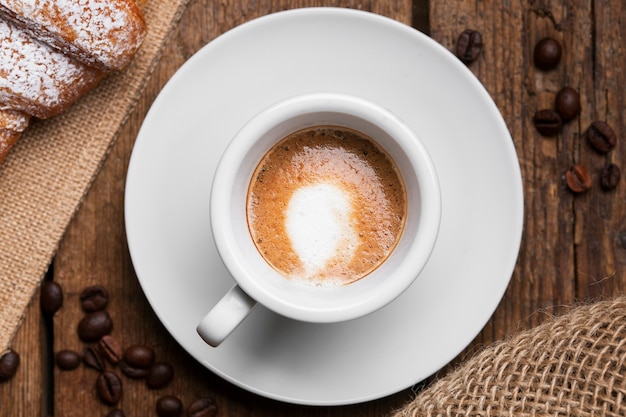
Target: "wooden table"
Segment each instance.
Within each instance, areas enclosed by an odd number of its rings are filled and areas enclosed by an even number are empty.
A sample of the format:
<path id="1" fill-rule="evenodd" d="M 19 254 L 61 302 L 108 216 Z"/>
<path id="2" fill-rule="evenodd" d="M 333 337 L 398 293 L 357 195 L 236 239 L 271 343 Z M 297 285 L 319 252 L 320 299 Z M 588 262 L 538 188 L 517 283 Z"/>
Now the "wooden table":
<path id="1" fill-rule="evenodd" d="M 213 396 L 219 405 L 219 416 L 371 416 L 388 414 L 415 396 L 415 387 L 371 403 L 349 406 L 321 408 L 284 404 L 250 394 L 220 379 L 191 359 L 163 328 L 143 296 L 132 267 L 125 240 L 123 198 L 126 170 L 133 143 L 147 110 L 166 81 L 198 49 L 222 33 L 246 21 L 275 11 L 304 6 L 341 6 L 373 11 L 417 27 L 452 51 L 459 33 L 468 27 L 481 31 L 485 45 L 480 58 L 469 66 L 491 94 L 509 126 L 520 160 L 525 192 L 525 228 L 520 254 L 510 285 L 495 314 L 468 349 L 454 361 L 461 361 L 480 347 L 568 310 L 574 304 L 622 294 L 626 284 L 626 181 L 622 181 L 616 190 L 605 193 L 598 185 L 598 171 L 608 160 L 626 169 L 626 152 L 622 136 L 626 127 L 626 49 L 626 28 L 621 24 L 626 18 L 622 1 L 478 1 L 342 0 L 270 0 L 266 1 L 224 0 L 192 0 L 133 114 L 63 238 L 47 278 L 59 282 L 65 290 L 65 304 L 53 319 L 43 319 L 35 296 L 12 347 L 21 354 L 21 367 L 15 379 L 0 385 L 0 416 L 105 416 L 109 409 L 96 398 L 93 388 L 95 371 L 83 367 L 71 372 L 61 372 L 52 363 L 53 352 L 66 348 L 80 351 L 83 345 L 76 336 L 76 324 L 81 315 L 77 294 L 89 284 L 103 284 L 112 296 L 108 309 L 115 323 L 114 333 L 123 344 L 142 343 L 153 346 L 159 359 L 172 363 L 177 373 L 167 392 L 178 394 L 186 405 L 199 396 Z M 582 111 L 578 119 L 566 124 L 558 137 L 546 138 L 538 134 L 531 121 L 535 110 L 552 107 L 555 94 L 563 85 L 571 85 L 581 93 Z M 128 416 L 155 416 L 155 401 L 162 391 L 149 391 L 139 380 L 126 383 L 121 406 Z M 556 71 L 542 72 L 534 68 L 531 54 L 535 43 L 544 36 L 553 36 L 565 46 L 562 60 Z M 583 136 L 593 120 L 607 120 L 620 138 L 616 149 L 606 155 L 593 152 Z M 563 174 L 574 162 L 586 165 L 595 179 L 591 191 L 576 196 L 564 186 Z"/>

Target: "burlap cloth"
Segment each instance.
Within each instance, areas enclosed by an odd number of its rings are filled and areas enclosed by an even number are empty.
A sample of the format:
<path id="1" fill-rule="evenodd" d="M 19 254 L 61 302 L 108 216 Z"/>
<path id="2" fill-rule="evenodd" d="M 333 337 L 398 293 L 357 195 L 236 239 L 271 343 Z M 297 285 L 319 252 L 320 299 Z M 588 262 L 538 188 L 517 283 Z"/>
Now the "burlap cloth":
<path id="1" fill-rule="evenodd" d="M 564 315 L 484 349 L 450 373 L 434 381 L 432 385 L 393 416 L 513 416 L 517 417 L 534 416 L 626 416 L 626 296 L 616 299 L 578 307 Z"/>
<path id="2" fill-rule="evenodd" d="M 188 0 L 149 0 L 144 9 L 148 30 L 148 35 L 132 63 L 123 72 L 107 77 L 101 84 L 62 115 L 43 122 L 36 122 L 30 126 L 0 168 L 0 354 L 8 347 L 21 321 L 26 307 L 44 276 L 63 233 L 96 174 L 108 150 L 117 137 L 123 124 L 133 110 L 147 80 L 154 68 L 169 36 L 180 17 Z"/>

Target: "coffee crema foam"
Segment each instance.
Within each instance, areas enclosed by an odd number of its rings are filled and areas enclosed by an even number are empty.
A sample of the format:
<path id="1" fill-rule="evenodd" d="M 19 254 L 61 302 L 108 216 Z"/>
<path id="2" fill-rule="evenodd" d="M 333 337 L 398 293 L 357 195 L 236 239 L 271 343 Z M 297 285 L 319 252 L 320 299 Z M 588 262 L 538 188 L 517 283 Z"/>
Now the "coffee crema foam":
<path id="1" fill-rule="evenodd" d="M 248 226 L 256 247 L 265 260 L 285 277 L 318 286 L 331 286 L 348 284 L 364 277 L 384 262 L 396 245 L 402 232 L 406 215 L 406 191 L 400 175 L 390 157 L 369 138 L 361 133 L 341 127 L 323 126 L 298 131 L 288 136 L 272 148 L 260 162 L 251 180 L 247 204 Z"/>

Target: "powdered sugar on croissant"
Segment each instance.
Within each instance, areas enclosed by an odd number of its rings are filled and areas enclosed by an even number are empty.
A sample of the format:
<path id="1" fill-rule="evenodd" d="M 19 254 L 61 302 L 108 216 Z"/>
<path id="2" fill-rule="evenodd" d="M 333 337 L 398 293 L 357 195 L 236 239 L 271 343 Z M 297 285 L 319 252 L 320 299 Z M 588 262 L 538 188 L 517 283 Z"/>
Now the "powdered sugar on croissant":
<path id="1" fill-rule="evenodd" d="M 0 164 L 28 124 L 31 116 L 44 119 L 61 113 L 104 78 L 107 72 L 121 70 L 129 63 L 145 39 L 147 29 L 143 14 L 136 0 L 0 0 Z"/>
<path id="2" fill-rule="evenodd" d="M 89 65 L 108 71 L 120 70 L 128 64 L 143 41 L 146 34 L 146 24 L 141 9 L 134 0 L 0 0 L 0 16 L 12 22 L 26 31 L 34 38 L 44 42 Z"/>
<path id="3" fill-rule="evenodd" d="M 36 41 L 20 28 L 0 19 L 0 109 L 20 111 L 41 118 L 47 118 L 55 115 L 64 110 L 74 101 L 102 79 L 103 73 L 99 70 L 88 67 L 46 44 Z"/>

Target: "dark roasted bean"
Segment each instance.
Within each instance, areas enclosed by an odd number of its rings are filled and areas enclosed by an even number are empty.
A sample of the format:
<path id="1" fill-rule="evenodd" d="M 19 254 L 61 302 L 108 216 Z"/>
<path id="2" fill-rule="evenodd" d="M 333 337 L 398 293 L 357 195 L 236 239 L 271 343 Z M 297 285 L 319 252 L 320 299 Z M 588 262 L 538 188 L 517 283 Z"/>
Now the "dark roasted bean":
<path id="1" fill-rule="evenodd" d="M 146 376 L 146 384 L 149 388 L 153 389 L 157 389 L 165 387 L 173 379 L 174 373 L 172 366 L 166 363 L 160 362 L 155 362 L 151 367 L 148 372 Z"/>
<path id="2" fill-rule="evenodd" d="M 620 180 L 621 174 L 621 170 L 616 164 L 610 163 L 603 167 L 600 177 L 600 184 L 603 189 L 608 191 L 616 188 Z"/>
<path id="3" fill-rule="evenodd" d="M 174 396 L 170 395 L 166 395 L 159 398 L 156 403 L 156 412 L 159 417 L 177 417 L 181 415 L 183 407 L 182 401 L 178 398 Z"/>
<path id="4" fill-rule="evenodd" d="M 52 315 L 56 313 L 61 307 L 63 303 L 63 294 L 62 287 L 57 283 L 53 281 L 44 281 L 41 288 L 40 297 L 40 302 L 41 310 L 46 314 Z"/>
<path id="5" fill-rule="evenodd" d="M 123 353 L 122 346 L 116 339 L 109 335 L 105 335 L 100 339 L 99 344 L 100 349 L 102 356 L 112 364 L 117 364 L 121 360 Z"/>
<path id="6" fill-rule="evenodd" d="M 214 399 L 206 397 L 204 398 L 200 398 L 196 400 L 189 406 L 188 411 L 188 417 L 214 417 L 218 412 L 217 405 Z"/>
<path id="7" fill-rule="evenodd" d="M 20 357 L 18 353 L 11 349 L 10 349 L 0 357 L 0 382 L 8 381 L 10 379 L 15 375 L 18 369 L 20 362 Z"/>
<path id="8" fill-rule="evenodd" d="M 105 370 L 105 365 L 97 350 L 91 347 L 87 347 L 82 350 L 81 354 L 83 362 L 85 365 L 94 369 L 101 372 Z"/>
<path id="9" fill-rule="evenodd" d="M 80 299 L 83 310 L 87 312 L 92 312 L 102 310 L 107 306 L 109 298 L 108 294 L 104 287 L 98 285 L 95 285 L 84 288 L 80 295 Z"/>
<path id="10" fill-rule="evenodd" d="M 465 29 L 459 36 L 457 40 L 456 51 L 457 57 L 462 60 L 465 64 L 469 64 L 477 59 L 482 49 L 483 43 L 481 33 L 475 30 L 469 29 Z"/>
<path id="11" fill-rule="evenodd" d="M 588 171 L 584 166 L 578 164 L 572 166 L 565 174 L 566 179 L 566 183 L 568 187 L 572 192 L 577 193 L 581 193 L 586 191 L 591 188 L 592 184 L 592 179 Z"/>
<path id="12" fill-rule="evenodd" d="M 615 147 L 617 140 L 616 135 L 610 125 L 603 121 L 596 121 L 591 124 L 586 133 L 587 138 L 591 146 L 598 151 L 605 154 Z"/>
<path id="13" fill-rule="evenodd" d="M 108 313 L 104 311 L 96 311 L 91 313 L 87 313 L 81 320 L 78 325 L 78 334 L 81 339 L 86 342 L 96 342 L 103 336 L 110 333 L 113 327 L 113 323 Z"/>
<path id="14" fill-rule="evenodd" d="M 63 370 L 71 370 L 76 369 L 80 365 L 81 361 L 80 355 L 76 352 L 68 349 L 64 349 L 57 352 L 55 356 L 55 361 L 58 367 Z"/>
<path id="15" fill-rule="evenodd" d="M 577 91 L 571 87 L 565 86 L 557 94 L 555 100 L 555 109 L 563 121 L 568 121 L 577 117 L 581 110 L 580 97 Z"/>
<path id="16" fill-rule="evenodd" d="M 99 376 L 96 382 L 96 390 L 99 397 L 103 402 L 109 405 L 115 405 L 120 401 L 122 394 L 122 383 L 119 377 L 113 371 L 104 371 Z"/>
<path id="17" fill-rule="evenodd" d="M 533 122 L 536 128 L 539 133 L 545 136 L 552 136 L 557 134 L 561 131 L 562 127 L 562 121 L 558 113 L 552 110 L 548 109 L 543 109 L 536 112 L 533 118 Z"/>
<path id="18" fill-rule="evenodd" d="M 547 37 L 540 40 L 535 46 L 533 55 L 535 66 L 542 70 L 549 70 L 554 68 L 559 64 L 562 53 L 562 48 L 560 43 L 555 38 Z"/>
<path id="19" fill-rule="evenodd" d="M 147 369 L 151 367 L 155 360 L 155 355 L 154 351 L 151 347 L 143 345 L 133 345 L 126 348 L 124 352 L 123 357 L 126 363 L 131 366 L 137 368 L 143 369 Z"/>

